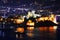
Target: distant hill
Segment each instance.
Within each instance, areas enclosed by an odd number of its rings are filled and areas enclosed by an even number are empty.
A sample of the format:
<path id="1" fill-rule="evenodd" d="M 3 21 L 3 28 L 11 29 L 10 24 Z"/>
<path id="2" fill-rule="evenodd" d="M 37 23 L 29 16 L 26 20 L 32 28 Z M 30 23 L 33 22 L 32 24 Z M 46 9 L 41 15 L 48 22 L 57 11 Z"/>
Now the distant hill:
<path id="1" fill-rule="evenodd" d="M 56 26 L 58 25 L 54 23 L 54 22 L 46 20 L 47 21 L 42 22 L 44 21 L 41 21 L 39 22 L 35 25 L 39 27 L 44 26 L 48 26 L 46 27 L 52 26 Z"/>

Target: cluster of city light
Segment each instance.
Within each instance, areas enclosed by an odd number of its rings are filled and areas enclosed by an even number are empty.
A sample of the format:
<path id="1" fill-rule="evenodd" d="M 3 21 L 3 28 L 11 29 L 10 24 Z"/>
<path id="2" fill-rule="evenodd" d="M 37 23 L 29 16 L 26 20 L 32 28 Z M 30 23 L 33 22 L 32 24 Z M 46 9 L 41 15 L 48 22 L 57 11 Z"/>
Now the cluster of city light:
<path id="1" fill-rule="evenodd" d="M 42 21 L 49 20 L 55 23 L 56 23 L 56 16 L 53 14 L 50 15 L 45 17 L 38 17 L 40 18 L 33 17 L 37 15 L 34 14 L 34 10 L 31 14 L 31 12 L 28 12 L 28 16 L 27 14 L 28 19 L 31 17 L 32 17 L 36 18 L 36 23 L 38 20 L 38 22 Z M 29 31 L 31 32 L 26 34 L 31 37 L 32 35 L 33 37 L 32 31 L 33 31 L 35 27 L 33 26 L 35 26 L 35 22 L 31 21 L 33 20 L 29 20 L 27 21 L 26 25 L 29 25 L 26 27 L 28 31 Z M 16 23 L 19 24 L 24 22 L 25 21 L 23 16 L 18 17 L 20 18 L 15 18 L 14 20 L 13 18 L 10 20 L 13 20 L 15 24 Z M 40 27 L 39 30 L 41 31 L 46 30 L 46 32 L 48 28 L 49 28 L 50 31 L 58 29 L 56 28 L 58 27 L 54 26 L 53 27 Z M 19 27 L 15 29 L 17 30 L 15 32 L 23 33 L 24 32 L 24 28 L 22 27 L 23 28 Z M 0 18 L 0 22 L 1 21 L 4 19 Z M 18 35 L 15 36 L 18 38 Z"/>
<path id="2" fill-rule="evenodd" d="M 49 20 L 53 22 L 55 18 L 55 17 L 52 13 L 52 15 L 45 17 L 41 17 L 36 20 L 38 21 L 42 21 Z"/>
<path id="3" fill-rule="evenodd" d="M 27 29 L 29 32 L 26 34 L 30 37 L 34 36 L 33 35 L 32 32 L 34 29 L 34 22 L 31 21 L 33 20 L 28 20 L 26 24 L 27 26 L 28 24 Z"/>
<path id="4" fill-rule="evenodd" d="M 15 23 L 19 24 L 24 22 L 24 19 L 21 15 L 17 20 L 15 17 L 14 22 Z"/>
<path id="5" fill-rule="evenodd" d="M 19 19 L 15 19 L 15 23 L 19 24 L 24 22 L 24 18 L 23 20 Z"/>
<path id="6" fill-rule="evenodd" d="M 39 15 L 36 15 L 34 9 L 32 12 L 28 12 L 28 13 L 27 17 L 30 18 L 28 17 L 32 17 L 36 18 L 37 21 L 42 21 L 49 20 L 57 24 L 56 19 L 56 15 L 52 14 L 48 16 L 44 17 L 41 17 L 37 19 L 36 17 L 38 16 L 38 17 L 42 15 L 37 14 Z"/>
<path id="7" fill-rule="evenodd" d="M 34 9 L 31 13 L 30 10 L 27 15 L 27 18 L 32 17 L 36 18 L 38 15 L 38 17 L 42 15 L 36 14 L 35 13 Z"/>
<path id="8" fill-rule="evenodd" d="M 27 27 L 27 31 L 28 30 L 31 32 L 26 34 L 31 37 L 34 35 L 31 33 L 34 29 L 34 22 L 32 20 L 28 20 L 26 24 L 26 25 L 30 25 Z M 45 17 L 41 17 L 36 20 L 38 21 L 42 21 L 49 20 L 53 22 L 54 22 L 55 17 L 54 14 L 50 14 L 52 15 Z M 50 32 L 57 29 L 57 27 L 55 26 L 53 27 L 49 27 Z M 48 27 L 43 27 L 41 28 L 40 26 L 40 31 L 47 30 Z M 23 30 L 18 29 L 17 31 L 21 32 Z M 31 15 L 33 14 L 30 15 L 30 12 L 28 16 L 33 16 Z M 22 22 L 21 19 L 20 21 Z M 19 23 L 19 20 L 18 21 Z M 30 27 L 31 26 L 33 27 Z"/>
<path id="9" fill-rule="evenodd" d="M 27 24 L 26 25 L 34 26 L 34 22 L 31 21 L 33 20 L 28 20 Z"/>
<path id="10" fill-rule="evenodd" d="M 26 25 L 31 26 L 33 27 L 27 27 L 28 30 L 33 30 L 34 28 L 34 22 L 31 21 L 33 20 L 28 20 L 28 23 L 27 21 Z"/>

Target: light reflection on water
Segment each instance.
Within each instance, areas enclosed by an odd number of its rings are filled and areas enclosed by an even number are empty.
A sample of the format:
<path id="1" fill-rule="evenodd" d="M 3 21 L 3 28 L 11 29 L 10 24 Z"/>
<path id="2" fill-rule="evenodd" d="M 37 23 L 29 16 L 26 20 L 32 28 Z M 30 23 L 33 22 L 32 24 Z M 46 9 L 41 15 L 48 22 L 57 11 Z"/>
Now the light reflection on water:
<path id="1" fill-rule="evenodd" d="M 39 40 L 55 40 L 56 36 L 56 32 L 57 26 L 51 26 L 49 27 L 43 27 L 35 28 L 33 32 L 28 33 L 29 35 L 27 36 L 31 36 L 29 37 L 33 38 L 36 37 L 34 38 L 38 37 L 41 39 Z M 39 38 L 37 38 L 37 39 L 38 39 Z"/>
<path id="2" fill-rule="evenodd" d="M 48 27 L 44 26 L 46 27 L 42 27 L 34 28 L 32 26 L 32 31 L 30 27 L 30 30 L 29 27 L 26 31 L 26 35 L 28 35 L 24 37 L 26 37 L 38 39 L 39 37 L 39 40 L 55 40 L 56 38 L 56 32 L 57 26 L 50 26 Z M 19 37 L 16 35 L 17 38 L 25 38 L 21 35 L 23 34 L 18 35 L 21 37 Z"/>

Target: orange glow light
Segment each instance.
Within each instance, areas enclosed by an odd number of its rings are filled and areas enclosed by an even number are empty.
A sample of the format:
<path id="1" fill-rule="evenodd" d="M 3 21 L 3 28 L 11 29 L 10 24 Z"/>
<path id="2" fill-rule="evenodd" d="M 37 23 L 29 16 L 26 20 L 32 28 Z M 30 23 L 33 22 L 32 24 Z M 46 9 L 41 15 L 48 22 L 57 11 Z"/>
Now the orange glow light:
<path id="1" fill-rule="evenodd" d="M 50 17 L 49 20 L 51 21 L 55 21 L 53 20 L 55 19 Z"/>
<path id="2" fill-rule="evenodd" d="M 57 28 L 57 26 L 52 27 L 54 28 L 55 31 Z"/>
<path id="3" fill-rule="evenodd" d="M 27 30 L 32 31 L 34 30 L 34 27 L 27 27 Z"/>
<path id="4" fill-rule="evenodd" d="M 28 33 L 26 34 L 30 37 L 33 37 L 33 33 Z"/>
<path id="5" fill-rule="evenodd" d="M 18 24 L 23 23 L 21 22 L 25 22 L 23 21 L 25 20 L 17 19 L 14 21 Z"/>
<path id="6" fill-rule="evenodd" d="M 44 17 L 40 17 L 42 18 L 38 18 L 37 21 L 44 21 Z"/>
<path id="7" fill-rule="evenodd" d="M 44 30 L 43 27 L 39 27 L 39 30 L 42 31 Z"/>
<path id="8" fill-rule="evenodd" d="M 48 17 L 45 17 L 45 20 L 48 20 Z"/>
<path id="9" fill-rule="evenodd" d="M 51 17 L 54 18 L 56 16 L 53 14 L 51 14 Z"/>
<path id="10" fill-rule="evenodd" d="M 51 25 L 51 27 L 49 27 L 49 31 L 52 32 L 54 31 L 54 29 Z"/>
<path id="11" fill-rule="evenodd" d="M 32 26 L 34 26 L 34 22 L 30 23 L 27 23 L 27 25 Z"/>
<path id="12" fill-rule="evenodd" d="M 3 18 L 0 18 L 0 21 L 3 21 Z"/>
<path id="13" fill-rule="evenodd" d="M 20 28 L 20 27 L 15 30 L 18 32 L 23 33 L 24 32 L 24 28 Z"/>
<path id="14" fill-rule="evenodd" d="M 44 17 L 41 17 L 40 20 L 44 21 Z"/>
<path id="15" fill-rule="evenodd" d="M 33 22 L 31 21 L 33 20 L 28 20 L 29 23 Z"/>
<path id="16" fill-rule="evenodd" d="M 42 31 L 47 31 L 48 28 L 46 27 L 39 27 L 39 30 Z"/>

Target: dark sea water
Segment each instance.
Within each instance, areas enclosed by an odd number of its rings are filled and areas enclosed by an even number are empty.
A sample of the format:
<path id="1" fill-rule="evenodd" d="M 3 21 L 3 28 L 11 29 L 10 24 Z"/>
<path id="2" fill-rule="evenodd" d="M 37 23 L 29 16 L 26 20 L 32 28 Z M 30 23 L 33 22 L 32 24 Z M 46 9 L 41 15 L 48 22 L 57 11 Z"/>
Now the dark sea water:
<path id="1" fill-rule="evenodd" d="M 6 33 L 5 31 L 3 35 L 5 36 L 1 36 L 0 39 L 3 40 L 1 39 L 6 40 L 59 40 L 60 38 L 60 26 L 57 26 L 53 27 L 55 26 L 51 26 L 49 27 L 42 27 L 36 28 L 32 31 L 27 31 L 26 29 L 26 33 L 22 34 L 20 33 L 19 35 L 22 35 L 22 38 L 20 38 L 20 36 L 17 38 L 16 37 L 16 33 L 10 30 L 7 30 Z M 28 36 L 27 34 L 28 32 Z M 30 36 L 29 37 L 29 35 L 30 35 Z"/>

